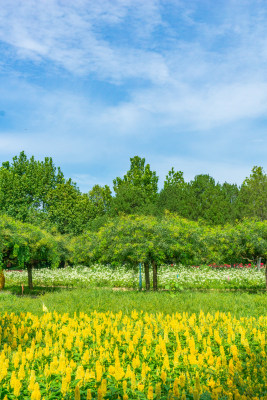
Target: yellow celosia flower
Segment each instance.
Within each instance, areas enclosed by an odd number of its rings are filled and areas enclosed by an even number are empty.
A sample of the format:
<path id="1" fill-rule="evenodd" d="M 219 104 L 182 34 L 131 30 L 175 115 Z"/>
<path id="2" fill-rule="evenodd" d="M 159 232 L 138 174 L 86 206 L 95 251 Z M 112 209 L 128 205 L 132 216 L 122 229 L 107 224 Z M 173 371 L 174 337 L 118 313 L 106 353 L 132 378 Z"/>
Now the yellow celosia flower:
<path id="1" fill-rule="evenodd" d="M 180 375 L 179 378 L 179 385 L 183 388 L 185 386 L 185 382 L 186 378 L 185 379 L 185 374 L 184 373 Z"/>
<path id="2" fill-rule="evenodd" d="M 161 378 L 164 384 L 166 383 L 167 374 L 166 374 L 165 370 L 162 370 L 161 374 Z"/>
<path id="3" fill-rule="evenodd" d="M 100 388 L 99 397 L 109 394 L 109 379 L 116 379 L 118 390 L 126 396 L 131 397 L 138 389 L 148 394 L 147 385 L 153 390 L 155 399 L 180 397 L 190 393 L 195 400 L 205 391 L 213 398 L 224 397 L 231 400 L 231 394 L 242 400 L 260 399 L 267 384 L 266 371 L 266 343 L 265 334 L 267 317 L 235 319 L 229 314 L 218 313 L 214 315 L 201 313 L 191 316 L 186 313 L 169 315 L 160 314 L 155 316 L 144 313 L 134 314 L 134 318 L 118 313 L 93 313 L 89 315 L 83 313 L 72 318 L 56 313 L 44 313 L 40 318 L 29 313 L 23 313 L 20 317 L 6 313 L 0 320 L 0 335 L 2 346 L 0 352 L 0 386 L 9 388 L 11 395 L 20 396 L 24 385 L 29 399 L 40 397 L 35 376 L 52 384 L 60 381 L 61 395 L 74 398 L 73 380 L 79 381 L 79 387 L 90 382 L 91 387 Z M 168 372 L 168 385 L 172 388 L 170 393 L 165 393 Z M 193 368 L 199 370 L 194 379 Z M 12 346 L 15 339 L 18 347 Z M 242 395 L 237 391 L 242 386 Z M 93 396 L 89 391 L 88 398 Z M 102 378 L 107 374 L 107 380 Z"/>
<path id="4" fill-rule="evenodd" d="M 186 400 L 186 394 L 184 390 L 183 389 L 181 400 Z"/>
<path id="5" fill-rule="evenodd" d="M 35 382 L 33 391 L 32 392 L 31 396 L 31 400 L 41 400 L 41 394 L 38 382 Z"/>
<path id="6" fill-rule="evenodd" d="M 138 390 L 142 392 L 144 391 L 144 384 L 140 383 L 137 385 Z"/>
<path id="7" fill-rule="evenodd" d="M 153 387 L 151 386 L 148 387 L 147 399 L 149 400 L 153 400 L 154 395 L 153 394 Z"/>
<path id="8" fill-rule="evenodd" d="M 103 399 L 103 395 L 101 387 L 99 387 L 97 393 L 97 400 L 102 400 Z"/>
<path id="9" fill-rule="evenodd" d="M 85 374 L 85 372 L 83 366 L 78 366 L 76 373 L 75 380 L 82 380 L 84 378 Z"/>
<path id="10" fill-rule="evenodd" d="M 106 395 L 107 391 L 107 380 L 105 379 L 104 378 L 101 382 L 101 388 L 103 396 L 104 397 Z"/>
<path id="11" fill-rule="evenodd" d="M 75 400 L 80 400 L 80 390 L 78 385 L 76 385 L 74 393 L 74 396 Z"/>
<path id="12" fill-rule="evenodd" d="M 68 389 L 68 382 L 66 377 L 63 377 L 62 380 L 61 391 L 63 395 L 65 395 Z"/>
<path id="13" fill-rule="evenodd" d="M 173 384 L 173 395 L 178 398 L 180 394 L 178 385 L 179 383 L 179 381 L 177 377 L 176 377 Z"/>
<path id="14" fill-rule="evenodd" d="M 15 379 L 14 382 L 13 386 L 14 392 L 14 396 L 18 397 L 20 394 L 21 389 L 22 385 L 19 379 Z"/>
<path id="15" fill-rule="evenodd" d="M 31 370 L 30 381 L 29 386 L 28 384 L 28 389 L 29 391 L 33 391 L 35 386 L 34 387 L 35 383 L 35 379 L 36 379 L 35 375 L 35 371 L 33 370 Z"/>

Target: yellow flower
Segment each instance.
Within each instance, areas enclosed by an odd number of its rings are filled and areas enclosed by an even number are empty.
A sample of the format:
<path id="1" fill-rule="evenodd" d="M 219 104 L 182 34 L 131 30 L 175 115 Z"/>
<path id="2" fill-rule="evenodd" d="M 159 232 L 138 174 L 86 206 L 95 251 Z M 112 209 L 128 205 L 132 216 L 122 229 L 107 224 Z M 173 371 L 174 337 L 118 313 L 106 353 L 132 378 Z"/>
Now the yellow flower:
<path id="1" fill-rule="evenodd" d="M 178 398 L 180 394 L 179 392 L 178 383 L 179 382 L 178 378 L 175 378 L 173 385 L 173 395 Z"/>
<path id="2" fill-rule="evenodd" d="M 182 388 L 185 386 L 185 379 L 186 381 L 185 375 L 183 372 L 179 377 L 179 383 Z"/>
<path id="3" fill-rule="evenodd" d="M 34 388 L 32 392 L 31 399 L 32 400 L 41 400 L 41 394 L 38 382 L 37 381 L 34 385 Z"/>
<path id="4" fill-rule="evenodd" d="M 35 375 L 35 371 L 33 370 L 31 370 L 30 381 L 29 386 L 28 384 L 28 389 L 29 391 L 33 391 L 34 390 L 35 380 L 36 379 Z"/>
<path id="5" fill-rule="evenodd" d="M 78 366 L 76 373 L 75 380 L 80 380 L 84 378 L 85 372 L 83 366 Z"/>
<path id="6" fill-rule="evenodd" d="M 164 371 L 166 370 L 162 370 L 161 374 L 161 378 L 164 384 L 165 384 L 167 376 L 166 372 Z"/>
<path id="7" fill-rule="evenodd" d="M 61 391 L 63 395 L 65 395 L 67 391 L 68 387 L 68 382 L 65 376 L 64 378 L 63 376 L 62 380 Z"/>
<path id="8" fill-rule="evenodd" d="M 139 391 L 142 391 L 143 393 L 144 388 L 144 384 L 140 383 L 139 383 L 137 387 Z"/>
<path id="9" fill-rule="evenodd" d="M 97 393 L 97 400 L 102 400 L 103 399 L 103 395 L 101 387 L 99 387 Z"/>
<path id="10" fill-rule="evenodd" d="M 126 393 L 127 387 L 127 382 L 125 379 L 123 382 L 123 392 Z"/>
<path id="11" fill-rule="evenodd" d="M 105 379 L 104 378 L 101 382 L 101 388 L 103 396 L 105 396 L 107 392 L 107 380 Z"/>
<path id="12" fill-rule="evenodd" d="M 153 387 L 151 386 L 149 386 L 148 389 L 147 399 L 149 400 L 153 400 Z"/>
<path id="13" fill-rule="evenodd" d="M 13 389 L 14 387 L 14 394 L 17 398 L 19 396 L 21 388 L 22 387 L 21 382 L 17 379 L 15 379 Z"/>
<path id="14" fill-rule="evenodd" d="M 184 390 L 183 389 L 181 400 L 186 400 L 186 394 Z"/>
<path id="15" fill-rule="evenodd" d="M 101 365 L 97 359 L 96 364 L 96 379 L 98 382 L 101 381 L 103 370 Z"/>
<path id="16" fill-rule="evenodd" d="M 80 386 L 76 385 L 74 394 L 75 400 L 80 400 L 80 392 L 79 387 Z"/>

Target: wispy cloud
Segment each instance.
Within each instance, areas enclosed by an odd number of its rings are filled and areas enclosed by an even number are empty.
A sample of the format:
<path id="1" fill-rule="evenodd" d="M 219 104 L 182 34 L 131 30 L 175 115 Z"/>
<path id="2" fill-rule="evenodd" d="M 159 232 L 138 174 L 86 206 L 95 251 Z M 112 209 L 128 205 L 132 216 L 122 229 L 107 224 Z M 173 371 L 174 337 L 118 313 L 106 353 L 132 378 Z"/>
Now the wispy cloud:
<path id="1" fill-rule="evenodd" d="M 168 73 L 162 56 L 153 50 L 143 49 L 138 44 L 147 38 L 155 25 L 160 24 L 160 15 L 156 0 L 147 2 L 137 1 L 102 1 L 101 3 L 82 0 L 74 2 L 53 0 L 42 2 L 31 0 L 24 2 L 17 0 L 11 3 L 7 0 L 3 0 L 1 4 L 0 21 L 0 40 L 12 46 L 16 51 L 16 57 L 30 59 L 36 62 L 41 62 L 45 60 L 49 60 L 73 73 L 84 75 L 94 73 L 101 78 L 119 82 L 123 79 L 141 77 L 155 82 L 159 79 L 163 79 Z M 115 30 L 129 19 L 131 28 L 129 40 L 136 42 L 131 44 L 123 41 L 123 34 L 121 42 L 109 40 L 109 31 Z M 143 25 L 142 30 L 138 29 Z"/>
<path id="2" fill-rule="evenodd" d="M 71 170 L 84 187 L 98 178 L 104 183 L 104 173 L 108 180 L 128 164 L 129 156 L 140 154 L 154 161 L 162 172 L 174 163 L 178 169 L 187 170 L 188 175 L 208 170 L 217 174 L 216 179 L 223 179 L 223 171 L 239 181 L 260 155 L 259 164 L 264 163 L 264 129 L 256 127 L 259 121 L 267 118 L 267 9 L 262 1 L 236 1 L 228 0 L 223 2 L 174 0 L 120 0 L 95 2 L 88 0 L 67 1 L 55 0 L 38 1 L 34 0 L 2 0 L 0 10 L 0 44 L 1 48 L 0 71 L 0 109 L 5 116 L 0 118 L 0 155 L 15 153 L 23 149 L 37 156 L 52 155 L 58 163 L 73 167 L 81 162 L 91 171 Z M 101 84 L 110 85 L 111 89 L 120 87 L 125 96 L 115 96 L 107 103 Z M 113 166 L 110 171 L 99 172 L 104 161 Z M 206 162 L 207 149 L 214 155 L 212 161 Z M 235 162 L 231 161 L 233 148 L 236 154 Z"/>

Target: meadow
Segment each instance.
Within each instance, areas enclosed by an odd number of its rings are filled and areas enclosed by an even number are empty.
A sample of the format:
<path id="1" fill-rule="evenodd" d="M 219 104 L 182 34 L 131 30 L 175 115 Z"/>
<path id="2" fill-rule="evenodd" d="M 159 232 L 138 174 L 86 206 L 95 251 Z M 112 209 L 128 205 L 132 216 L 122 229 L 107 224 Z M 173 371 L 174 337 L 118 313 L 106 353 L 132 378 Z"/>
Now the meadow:
<path id="1" fill-rule="evenodd" d="M 267 360 L 266 356 L 267 308 L 267 294 L 259 289 L 264 288 L 264 273 L 253 268 L 230 268 L 194 267 L 187 269 L 173 265 L 162 267 L 159 272 L 161 287 L 170 289 L 157 292 L 132 290 L 113 290 L 112 286 L 136 289 L 138 284 L 138 271 L 131 271 L 128 267 L 112 268 L 97 265 L 90 269 L 82 267 L 51 270 L 34 270 L 33 277 L 35 288 L 30 292 L 26 288 L 27 277 L 25 272 L 12 271 L 6 272 L 6 287 L 0 294 L 0 399 L 29 399 L 34 400 L 51 399 L 114 399 L 232 400 L 250 400 L 267 399 Z M 171 283 L 180 279 L 184 283 L 178 287 Z M 250 285 L 254 288 L 253 292 L 246 290 Z M 226 291 L 232 283 L 232 291 Z"/>

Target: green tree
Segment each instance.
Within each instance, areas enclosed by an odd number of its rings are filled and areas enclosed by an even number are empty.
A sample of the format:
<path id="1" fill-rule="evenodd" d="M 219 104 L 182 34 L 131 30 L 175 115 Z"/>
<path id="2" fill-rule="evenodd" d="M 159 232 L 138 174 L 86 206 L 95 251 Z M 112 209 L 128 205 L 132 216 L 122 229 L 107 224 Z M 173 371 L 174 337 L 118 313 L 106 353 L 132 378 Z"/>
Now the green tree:
<path id="1" fill-rule="evenodd" d="M 173 186 L 178 187 L 176 186 L 182 187 L 186 184 L 185 183 L 182 171 L 176 171 L 176 173 L 173 167 L 172 168 L 168 173 L 168 175 L 166 175 L 166 178 L 164 182 L 164 189 L 171 186 L 172 188 Z"/>
<path id="2" fill-rule="evenodd" d="M 82 194 L 75 184 L 69 179 L 67 182 L 58 184 L 54 189 L 49 191 L 46 197 L 47 205 L 47 219 L 51 227 L 54 225 L 61 234 L 72 234 L 76 235 L 82 233 L 85 229 L 90 219 L 94 218 L 94 207 L 87 194 Z"/>
<path id="3" fill-rule="evenodd" d="M 19 156 L 15 156 L 12 162 L 3 162 L 0 171 L 0 211 L 22 221 L 34 222 L 43 218 L 47 209 L 46 197 L 48 192 L 53 189 L 59 184 L 64 182 L 64 178 L 60 169 L 55 167 L 51 158 L 46 157 L 43 161 L 36 161 L 33 156 L 29 160 L 24 152 L 21 152 Z"/>
<path id="4" fill-rule="evenodd" d="M 89 191 L 88 195 L 89 199 L 92 204 L 94 209 L 95 217 L 103 216 L 104 215 L 109 212 L 112 200 L 112 194 L 110 189 L 108 185 L 106 185 L 102 187 L 100 185 L 96 185 Z"/>
<path id="5" fill-rule="evenodd" d="M 7 216 L 0 216 L 0 267 L 6 267 L 12 265 L 14 265 L 19 268 L 25 268 L 28 272 L 28 285 L 31 290 L 33 288 L 32 271 L 36 266 L 44 266 L 54 268 L 58 267 L 60 260 L 65 257 L 63 248 L 67 247 L 63 243 L 64 239 L 58 236 L 56 237 L 42 230 L 35 226 L 17 221 Z"/>
<path id="6" fill-rule="evenodd" d="M 177 213 L 181 216 L 186 216 L 188 212 L 187 209 L 187 184 L 184 180 L 183 176 L 183 172 L 179 171 L 175 172 L 173 167 L 168 173 L 164 182 L 164 188 L 160 192 L 157 201 L 157 214 L 163 214 L 165 210 L 167 210 L 173 213 Z"/>
<path id="7" fill-rule="evenodd" d="M 232 220 L 232 206 L 230 194 L 227 195 L 226 186 L 222 187 L 219 183 L 216 184 L 214 179 L 206 173 L 201 175 L 197 175 L 187 186 L 186 195 L 187 211 L 184 217 L 194 220 L 203 219 L 210 224 L 223 224 Z"/>
<path id="8" fill-rule="evenodd" d="M 117 214 L 120 212 L 129 213 L 134 213 L 138 212 L 145 213 L 150 209 L 151 205 L 155 203 L 157 197 L 158 185 L 158 178 L 155 171 L 151 171 L 149 164 L 145 164 L 145 158 L 141 158 L 136 156 L 130 159 L 131 164 L 129 171 L 125 174 L 123 178 L 118 177 L 113 180 L 115 196 L 112 203 L 111 212 L 112 215 Z"/>
<path id="9" fill-rule="evenodd" d="M 246 178 L 241 186 L 240 191 L 239 199 L 238 203 L 241 216 L 246 217 L 251 217 L 256 218 L 262 221 L 267 219 L 267 176 L 264 172 L 263 167 L 254 166 L 251 173 L 249 177 Z"/>

